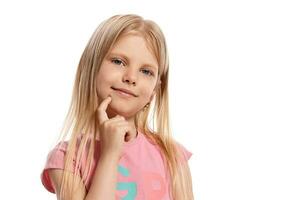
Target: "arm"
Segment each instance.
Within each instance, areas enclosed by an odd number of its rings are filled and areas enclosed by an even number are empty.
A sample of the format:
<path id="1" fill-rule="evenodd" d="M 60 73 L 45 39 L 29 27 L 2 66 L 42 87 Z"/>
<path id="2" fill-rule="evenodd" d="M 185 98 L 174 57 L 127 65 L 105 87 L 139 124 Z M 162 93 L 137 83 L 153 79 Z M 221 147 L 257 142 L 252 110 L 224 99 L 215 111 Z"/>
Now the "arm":
<path id="1" fill-rule="evenodd" d="M 102 154 L 98 162 L 101 163 L 97 165 L 95 173 L 92 181 L 91 186 L 85 200 L 115 200 L 115 196 L 117 177 L 117 167 L 119 159 L 119 156 L 116 154 Z"/>
<path id="2" fill-rule="evenodd" d="M 86 196 L 86 191 L 76 191 L 76 200 L 115 200 L 118 164 L 126 134 L 132 138 L 136 132 L 135 128 L 123 116 L 117 115 L 113 118 L 109 119 L 106 112 L 106 108 L 111 101 L 111 97 L 109 96 L 102 101 L 97 111 L 99 115 L 100 130 L 101 142 L 101 153 L 90 188 Z M 59 194 L 60 184 L 61 183 L 60 179 L 61 175 L 59 174 L 52 174 L 52 178 L 50 174 L 50 177 L 54 183 L 55 189 L 57 194 Z M 69 200 L 68 198 L 63 200 Z"/>
<path id="3" fill-rule="evenodd" d="M 58 200 L 63 200 L 59 198 L 60 195 L 61 183 L 63 175 L 63 170 L 61 169 L 50 169 L 49 172 L 49 176 L 53 185 Z M 85 198 L 86 194 L 86 192 L 84 184 L 81 179 L 77 179 L 81 181 L 78 183 L 80 186 L 80 190 L 77 190 L 75 195 L 74 196 L 73 200 L 82 200 Z M 71 177 L 74 175 L 70 172 L 66 172 L 69 173 L 70 173 Z"/>
<path id="4" fill-rule="evenodd" d="M 85 188 L 84 184 L 82 180 L 80 182 L 81 186 L 79 187 L 83 190 L 78 190 L 74 196 L 76 198 L 72 200 L 115 200 L 115 194 L 117 178 L 117 165 L 119 160 L 119 156 L 114 154 L 102 154 L 98 162 L 102 164 L 97 164 L 97 165 L 93 179 L 88 194 Z M 55 189 L 55 191 L 58 200 L 60 200 L 59 197 L 62 177 L 63 175 L 63 170 L 59 169 L 49 169 L 49 175 Z"/>

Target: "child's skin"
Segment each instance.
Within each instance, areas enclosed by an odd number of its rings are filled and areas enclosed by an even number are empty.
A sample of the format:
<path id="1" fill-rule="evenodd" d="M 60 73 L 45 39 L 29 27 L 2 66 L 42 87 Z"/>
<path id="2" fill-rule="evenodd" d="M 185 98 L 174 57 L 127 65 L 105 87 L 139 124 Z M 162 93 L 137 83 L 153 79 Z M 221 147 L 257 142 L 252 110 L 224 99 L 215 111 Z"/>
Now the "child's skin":
<path id="1" fill-rule="evenodd" d="M 111 200 L 115 199 L 115 194 L 117 178 L 117 167 L 124 143 L 131 140 L 136 137 L 137 132 L 134 122 L 134 117 L 136 113 L 142 109 L 147 103 L 151 101 L 154 95 L 158 77 L 158 65 L 156 59 L 148 48 L 146 43 L 142 37 L 135 35 L 129 35 L 120 39 L 104 59 L 97 77 L 97 92 L 101 102 L 97 110 L 100 127 L 101 147 L 101 155 L 92 182 L 90 189 L 85 199 L 88 200 Z M 111 87 L 124 88 L 133 92 L 137 96 L 127 96 L 116 91 Z M 118 54 L 123 54 L 127 56 L 127 60 Z"/>
<path id="2" fill-rule="evenodd" d="M 150 102 L 155 94 L 155 87 L 157 83 L 158 75 L 158 64 L 156 58 L 148 48 L 146 43 L 142 37 L 138 35 L 129 34 L 124 36 L 115 44 L 111 50 L 105 57 L 102 63 L 99 71 L 97 75 L 97 92 L 100 102 L 104 100 L 107 96 L 112 96 L 112 101 L 107 109 L 107 114 L 109 118 L 119 115 L 123 116 L 134 127 L 134 116 L 139 111 L 149 102 Z M 122 96 L 111 87 L 118 88 L 123 88 L 132 91 L 136 96 L 128 97 Z M 136 137 L 136 131 L 133 131 L 134 135 L 130 135 L 130 139 Z M 124 56 L 128 58 L 127 60 Z"/>
<path id="3" fill-rule="evenodd" d="M 80 190 L 76 190 L 73 200 L 115 200 L 115 196 L 117 177 L 117 168 L 122 150 L 123 144 L 135 138 L 137 133 L 134 121 L 135 114 L 146 106 L 145 105 L 151 101 L 156 92 L 156 88 L 159 87 L 160 81 L 158 78 L 158 64 L 156 59 L 147 45 L 144 39 L 140 36 L 131 34 L 122 37 L 113 47 L 111 51 L 107 54 L 102 63 L 99 71 L 97 75 L 97 94 L 99 98 L 99 106 L 97 110 L 100 130 L 96 130 L 97 133 L 100 132 L 97 136 L 101 143 L 101 151 L 100 156 L 89 191 L 86 191 L 82 179 L 78 183 L 82 186 Z M 54 185 L 57 196 L 59 200 L 59 197 L 63 171 L 59 169 L 51 169 L 49 174 Z M 127 96 L 112 88 L 123 88 L 131 91 L 136 96 Z"/>

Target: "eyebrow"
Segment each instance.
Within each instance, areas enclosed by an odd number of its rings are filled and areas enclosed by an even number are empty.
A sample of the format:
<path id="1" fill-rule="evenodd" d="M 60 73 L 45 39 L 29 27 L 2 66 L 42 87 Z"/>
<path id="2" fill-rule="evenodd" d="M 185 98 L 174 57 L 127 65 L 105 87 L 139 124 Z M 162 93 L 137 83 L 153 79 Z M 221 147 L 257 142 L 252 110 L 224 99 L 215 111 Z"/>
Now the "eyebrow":
<path id="1" fill-rule="evenodd" d="M 110 52 L 112 53 L 109 53 L 109 55 L 113 55 L 120 56 L 124 58 L 128 61 L 130 60 L 127 56 L 121 53 L 114 52 Z M 155 64 L 147 63 L 142 64 L 153 68 L 155 69 L 159 69 L 158 68 Z"/>

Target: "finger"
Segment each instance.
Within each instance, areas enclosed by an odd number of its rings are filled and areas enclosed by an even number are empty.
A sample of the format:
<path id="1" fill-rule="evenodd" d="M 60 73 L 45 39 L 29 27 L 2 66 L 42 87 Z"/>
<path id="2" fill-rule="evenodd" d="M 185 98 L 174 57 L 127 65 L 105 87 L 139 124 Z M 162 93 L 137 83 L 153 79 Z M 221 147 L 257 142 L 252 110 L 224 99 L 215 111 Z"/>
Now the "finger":
<path id="1" fill-rule="evenodd" d="M 124 135 L 125 133 L 126 132 L 130 132 L 132 128 L 132 124 L 131 126 L 127 121 L 119 120 L 121 121 L 117 121 L 113 122 L 112 126 L 113 125 L 115 127 L 121 128 L 124 132 L 125 130 Z"/>
<path id="2" fill-rule="evenodd" d="M 119 115 L 116 115 L 116 116 L 112 118 L 107 121 L 108 124 L 112 123 L 121 122 L 125 122 L 126 121 L 125 118 Z"/>
<path id="3" fill-rule="evenodd" d="M 101 124 L 105 121 L 109 119 L 106 112 L 107 107 L 110 102 L 111 102 L 112 98 L 109 96 L 105 98 L 101 103 L 98 108 L 98 112 L 100 124 Z"/>
<path id="4" fill-rule="evenodd" d="M 113 118 L 126 120 L 125 117 L 121 116 L 123 115 L 118 115 L 118 114 Z"/>
<path id="5" fill-rule="evenodd" d="M 113 125 L 119 127 L 127 127 L 125 128 L 130 127 L 130 124 L 128 122 L 121 120 L 117 120 L 113 122 Z"/>
<path id="6" fill-rule="evenodd" d="M 136 134 L 136 129 L 127 121 L 126 121 L 124 117 L 119 115 L 114 116 L 116 117 L 110 119 L 107 123 L 109 123 L 115 127 L 122 129 L 122 133 L 125 142 L 128 142 L 134 138 L 135 138 Z"/>
<path id="7" fill-rule="evenodd" d="M 115 122 L 115 124 L 114 125 L 122 128 L 124 132 L 123 131 L 124 135 L 124 140 L 127 142 L 134 138 L 135 138 L 136 134 L 136 129 L 132 127 L 133 126 L 128 123 L 129 122 L 123 121 L 118 121 L 120 122 Z"/>

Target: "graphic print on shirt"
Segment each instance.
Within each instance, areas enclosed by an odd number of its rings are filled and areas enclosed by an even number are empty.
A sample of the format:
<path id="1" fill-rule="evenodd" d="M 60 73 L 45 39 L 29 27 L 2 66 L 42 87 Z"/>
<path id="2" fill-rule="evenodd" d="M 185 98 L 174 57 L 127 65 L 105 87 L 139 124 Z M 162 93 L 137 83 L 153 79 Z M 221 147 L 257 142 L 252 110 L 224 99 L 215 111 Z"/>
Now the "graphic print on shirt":
<path id="1" fill-rule="evenodd" d="M 145 192 L 146 198 L 144 199 L 155 200 L 162 200 L 166 193 L 166 183 L 162 176 L 160 174 L 152 172 L 148 172 L 142 175 L 143 180 L 143 184 Z"/>
<path id="2" fill-rule="evenodd" d="M 120 191 L 127 191 L 127 192 L 126 196 L 122 197 L 122 200 L 134 200 L 137 194 L 137 184 L 134 182 L 118 182 L 117 185 L 117 190 Z M 120 165 L 118 165 L 118 172 L 123 176 L 124 176 L 128 177 L 130 174 L 129 170 L 126 168 Z"/>
<path id="3" fill-rule="evenodd" d="M 166 194 L 167 189 L 165 180 L 160 174 L 153 172 L 143 172 L 143 174 L 139 174 L 139 175 L 131 173 L 128 168 L 124 167 L 119 164 L 118 167 L 118 172 L 124 177 L 140 179 L 143 188 L 141 189 L 144 191 L 145 199 L 150 200 L 158 200 L 163 199 Z M 121 182 L 117 182 L 117 198 L 119 198 L 122 200 L 134 200 L 137 196 L 137 182 L 131 181 L 125 182 L 127 181 L 123 181 Z"/>

